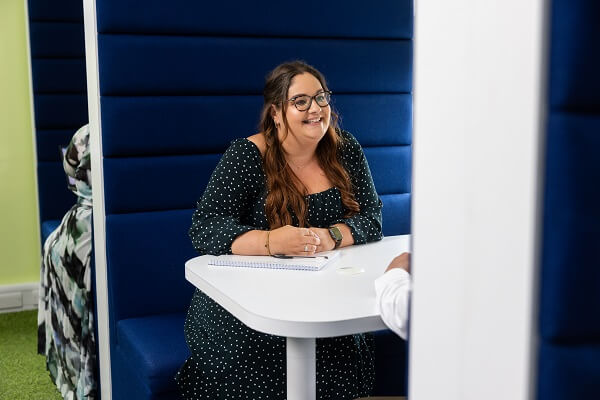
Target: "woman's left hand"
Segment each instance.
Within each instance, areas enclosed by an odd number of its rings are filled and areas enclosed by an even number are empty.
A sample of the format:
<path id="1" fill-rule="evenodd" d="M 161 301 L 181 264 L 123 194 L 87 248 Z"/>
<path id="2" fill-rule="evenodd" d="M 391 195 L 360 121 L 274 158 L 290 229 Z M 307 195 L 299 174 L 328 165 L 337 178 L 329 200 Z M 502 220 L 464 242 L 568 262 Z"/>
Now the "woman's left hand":
<path id="1" fill-rule="evenodd" d="M 332 250 L 335 248 L 335 242 L 331 236 L 327 228 L 322 228 L 310 227 L 310 230 L 318 235 L 320 239 L 320 243 L 317 247 L 316 252 L 320 252 Z"/>

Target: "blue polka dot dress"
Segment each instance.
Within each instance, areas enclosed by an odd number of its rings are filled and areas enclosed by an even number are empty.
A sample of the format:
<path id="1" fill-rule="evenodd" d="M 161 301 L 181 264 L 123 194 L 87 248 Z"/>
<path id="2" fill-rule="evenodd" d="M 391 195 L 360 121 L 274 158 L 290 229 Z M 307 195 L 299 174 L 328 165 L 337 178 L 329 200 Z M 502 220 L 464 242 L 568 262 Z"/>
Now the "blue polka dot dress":
<path id="1" fill-rule="evenodd" d="M 189 309 L 184 330 L 191 355 L 175 377 L 184 399 L 238 400 L 284 400 L 286 396 L 286 338 L 257 332 L 249 328 L 197 289 Z M 265 211 L 266 186 L 260 150 L 248 139 L 235 139 L 226 151 L 215 170 L 193 216 L 190 234 L 193 244 L 200 254 L 231 254 L 231 243 L 241 234 L 254 229 L 267 230 L 268 226 Z M 349 225 L 356 244 L 364 243 L 381 239 L 381 202 L 376 192 L 368 165 L 361 147 L 352 135 L 340 130 L 343 142 L 339 158 L 351 177 L 356 199 L 360 206 L 360 213 L 344 219 L 345 212 L 339 191 L 335 188 L 307 196 L 309 226 L 327 227 L 340 222 Z M 370 395 L 374 382 L 373 339 L 369 333 L 316 340 L 317 377 L 317 399 L 348 400 Z"/>

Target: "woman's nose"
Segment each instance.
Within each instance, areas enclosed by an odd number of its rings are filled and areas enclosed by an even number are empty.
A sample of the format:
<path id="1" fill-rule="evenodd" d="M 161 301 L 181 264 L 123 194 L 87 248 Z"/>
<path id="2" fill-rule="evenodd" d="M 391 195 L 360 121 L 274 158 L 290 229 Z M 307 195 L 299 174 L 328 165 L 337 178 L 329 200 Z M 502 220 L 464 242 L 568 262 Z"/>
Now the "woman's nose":
<path id="1" fill-rule="evenodd" d="M 313 111 L 318 112 L 322 109 L 321 108 L 318 104 L 316 100 L 316 99 L 313 98 L 311 102 L 311 104 L 308 110 L 309 111 Z"/>

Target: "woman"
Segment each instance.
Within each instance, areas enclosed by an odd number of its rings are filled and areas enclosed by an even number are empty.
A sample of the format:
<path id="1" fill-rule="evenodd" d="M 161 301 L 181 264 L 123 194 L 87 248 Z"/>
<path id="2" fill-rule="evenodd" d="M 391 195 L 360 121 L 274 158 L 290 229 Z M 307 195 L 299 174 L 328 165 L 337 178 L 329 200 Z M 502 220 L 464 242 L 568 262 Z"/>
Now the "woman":
<path id="1" fill-rule="evenodd" d="M 278 66 L 267 77 L 261 121 L 261 132 L 247 138 L 234 140 L 216 167 L 194 214 L 190 234 L 194 246 L 200 254 L 226 254 L 263 255 L 282 254 L 311 255 L 318 252 L 381 239 L 381 203 L 376 193 L 368 166 L 360 145 L 352 135 L 337 128 L 337 117 L 329 105 L 330 93 L 320 72 L 305 63 L 296 61 Z M 186 338 L 192 354 L 176 377 L 184 398 L 189 399 L 285 399 L 286 388 L 285 365 L 285 338 L 254 332 L 201 292 L 196 289 L 185 325 Z M 352 399 L 370 394 L 374 379 L 372 352 L 372 338 L 367 334 L 317 340 L 317 398 L 322 399 Z"/>
<path id="2" fill-rule="evenodd" d="M 57 229 L 50 234 L 44 244 L 41 268 L 38 315 L 38 352 L 46 356 L 46 365 L 52 379 L 65 399 L 93 400 L 97 397 L 96 372 L 96 345 L 94 333 L 93 296 L 91 288 L 92 212 L 92 198 L 89 141 L 89 128 L 86 124 L 75 133 L 64 155 L 63 166 L 69 182 L 68 186 L 77 196 L 77 203 L 66 213 Z"/>

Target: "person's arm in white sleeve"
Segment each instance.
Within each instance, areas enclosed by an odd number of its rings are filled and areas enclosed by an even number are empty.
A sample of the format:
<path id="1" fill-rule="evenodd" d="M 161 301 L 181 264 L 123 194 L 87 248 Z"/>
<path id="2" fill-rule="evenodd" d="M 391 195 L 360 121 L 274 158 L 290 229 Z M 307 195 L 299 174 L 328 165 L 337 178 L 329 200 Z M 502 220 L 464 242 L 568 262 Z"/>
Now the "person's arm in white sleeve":
<path id="1" fill-rule="evenodd" d="M 385 324 L 394 332 L 404 339 L 407 339 L 407 331 L 411 282 L 410 273 L 406 270 L 410 270 L 410 260 L 409 255 L 405 253 L 393 260 L 386 272 L 380 277 L 375 280 L 376 302 L 378 310 Z"/>

